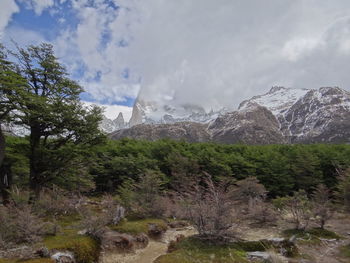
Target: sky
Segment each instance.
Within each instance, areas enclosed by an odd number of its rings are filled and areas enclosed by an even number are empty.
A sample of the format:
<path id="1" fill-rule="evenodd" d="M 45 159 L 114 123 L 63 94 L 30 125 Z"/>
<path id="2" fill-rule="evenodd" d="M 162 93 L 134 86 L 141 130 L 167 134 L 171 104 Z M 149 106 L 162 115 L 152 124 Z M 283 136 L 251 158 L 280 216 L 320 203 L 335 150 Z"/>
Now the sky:
<path id="1" fill-rule="evenodd" d="M 0 41 L 11 47 L 11 38 L 21 45 L 36 44 L 43 42 L 52 43 L 61 62 L 65 64 L 72 77 L 80 82 L 86 91 L 81 97 L 83 101 L 93 102 L 106 107 L 108 117 L 115 118 L 121 110 L 127 120 L 131 114 L 131 108 L 136 98 L 172 105 L 191 103 L 200 105 L 209 110 L 224 107 L 235 108 L 243 100 L 266 92 L 273 86 L 281 86 L 297 88 L 318 88 L 324 86 L 338 86 L 350 91 L 350 0 L 329 1 L 323 0 L 131 0 L 0 0 Z"/>

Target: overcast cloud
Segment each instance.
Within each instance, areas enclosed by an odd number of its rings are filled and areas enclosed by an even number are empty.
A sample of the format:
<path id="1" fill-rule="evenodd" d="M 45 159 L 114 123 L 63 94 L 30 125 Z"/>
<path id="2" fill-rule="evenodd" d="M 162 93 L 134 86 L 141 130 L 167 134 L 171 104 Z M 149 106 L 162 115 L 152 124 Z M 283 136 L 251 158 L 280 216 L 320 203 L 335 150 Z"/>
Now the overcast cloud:
<path id="1" fill-rule="evenodd" d="M 153 100 L 172 104 L 193 103 L 202 105 L 209 109 L 223 106 L 236 107 L 240 101 L 265 92 L 272 86 L 278 85 L 299 88 L 317 88 L 323 86 L 339 86 L 350 91 L 350 75 L 348 70 L 350 62 L 350 0 L 329 1 L 311 0 L 125 0 L 83 0 L 30 0 L 26 8 L 32 8 L 38 16 L 48 9 L 62 25 L 66 24 L 65 10 L 61 6 L 69 2 L 78 22 L 76 26 L 62 26 L 56 38 L 52 40 L 59 55 L 68 66 L 72 72 L 83 72 L 80 81 L 95 100 L 101 103 L 121 103 L 129 98 L 140 97 L 147 100 Z M 0 33 L 8 24 L 5 34 L 19 30 L 9 23 L 12 14 L 19 11 L 14 0 L 1 0 Z"/>

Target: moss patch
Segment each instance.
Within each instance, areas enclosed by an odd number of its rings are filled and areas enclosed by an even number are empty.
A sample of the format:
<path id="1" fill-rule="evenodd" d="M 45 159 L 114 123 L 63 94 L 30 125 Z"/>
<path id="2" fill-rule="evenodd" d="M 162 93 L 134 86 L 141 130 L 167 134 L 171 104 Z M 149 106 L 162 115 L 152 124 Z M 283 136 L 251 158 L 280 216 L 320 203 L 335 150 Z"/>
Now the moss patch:
<path id="1" fill-rule="evenodd" d="M 115 231 L 122 233 L 134 234 L 147 233 L 148 233 L 148 225 L 151 224 L 155 224 L 159 226 L 160 228 L 165 230 L 167 229 L 167 225 L 165 221 L 161 219 L 141 219 L 143 220 L 138 220 L 124 221 L 119 224 L 115 226 L 111 226 L 110 228 Z"/>
<path id="2" fill-rule="evenodd" d="M 160 257 L 156 259 L 155 263 L 192 263 L 199 262 L 224 263 L 233 262 L 244 263 L 249 262 L 246 258 L 246 252 L 238 249 L 234 246 L 230 245 L 219 245 L 211 244 L 193 237 L 185 239 L 176 245 L 175 246 L 175 251 L 169 254 Z"/>
<path id="3" fill-rule="evenodd" d="M 90 263 L 95 262 L 98 258 L 100 250 L 98 242 L 91 237 L 74 234 L 66 231 L 66 235 L 61 235 L 50 237 L 45 238 L 44 243 L 46 247 L 50 250 L 54 249 L 61 250 L 65 250 L 72 251 L 74 254 L 78 263 Z"/>
<path id="4" fill-rule="evenodd" d="M 341 239 L 341 236 L 336 233 L 326 229 L 316 228 L 314 228 L 307 231 L 307 232 L 313 235 L 321 238 L 332 239 Z"/>
<path id="5" fill-rule="evenodd" d="M 303 244 L 319 245 L 321 242 L 320 238 L 329 239 L 339 239 L 343 238 L 334 232 L 325 229 L 317 228 L 312 228 L 314 229 L 306 230 L 300 230 L 292 229 L 286 230 L 282 232 L 283 236 L 289 238 L 293 236 L 297 236 L 295 237 L 302 239 L 297 241 L 300 243 Z"/>

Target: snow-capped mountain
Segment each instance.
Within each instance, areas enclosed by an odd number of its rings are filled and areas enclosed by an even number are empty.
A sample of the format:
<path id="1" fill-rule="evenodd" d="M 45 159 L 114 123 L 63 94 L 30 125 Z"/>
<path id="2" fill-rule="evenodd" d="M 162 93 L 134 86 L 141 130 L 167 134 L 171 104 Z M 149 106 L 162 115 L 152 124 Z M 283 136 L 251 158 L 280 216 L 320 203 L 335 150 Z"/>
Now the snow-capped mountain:
<path id="1" fill-rule="evenodd" d="M 108 118 L 105 116 L 103 116 L 103 119 L 100 124 L 100 129 L 106 133 L 110 133 L 114 131 L 124 129 L 129 127 L 127 122 L 125 122 L 122 112 L 120 112 L 116 119 L 112 120 Z"/>
<path id="2" fill-rule="evenodd" d="M 168 104 L 160 105 L 155 102 L 147 102 L 143 100 L 137 99 L 134 105 L 131 119 L 130 120 L 130 127 L 140 124 L 171 124 L 181 122 L 186 122 L 207 123 L 215 119 L 220 115 L 229 111 L 225 108 L 215 111 L 211 109 L 208 113 L 203 107 L 197 105 L 189 104 L 184 104 L 175 106 L 167 105 Z"/>
<path id="3" fill-rule="evenodd" d="M 164 108 L 159 109 L 154 104 L 139 102 L 135 104 L 131 127 L 121 132 L 114 132 L 110 137 L 117 139 L 125 137 L 149 139 L 153 140 L 166 137 L 176 139 L 182 134 L 187 135 L 182 139 L 187 139 L 190 131 L 190 141 L 203 141 L 206 137 L 210 141 L 229 143 L 265 144 L 274 143 L 312 143 L 316 142 L 337 143 L 350 143 L 350 93 L 337 87 L 325 87 L 317 89 L 298 89 L 279 87 L 274 87 L 265 94 L 254 97 L 241 103 L 238 110 L 229 112 L 222 111 L 211 114 L 206 113 L 198 107 L 191 107 L 183 109 L 186 114 L 182 114 L 182 109 Z M 134 126 L 139 123 L 148 124 L 147 129 L 143 129 L 141 125 Z M 196 134 L 200 134 L 200 138 L 195 138 Z M 169 113 L 170 117 L 163 113 Z M 175 129 L 178 133 L 174 134 Z"/>
<path id="4" fill-rule="evenodd" d="M 248 107 L 250 103 L 255 103 L 268 109 L 276 116 L 282 115 L 293 105 L 309 91 L 309 89 L 299 89 L 279 87 L 272 87 L 266 94 L 255 96 L 248 100 L 243 101 L 239 106 L 238 110 L 243 110 Z"/>
<path id="5" fill-rule="evenodd" d="M 278 121 L 280 126 L 280 130 L 287 139 L 291 142 L 350 142 L 350 93 L 337 87 L 324 87 L 317 89 L 296 89 L 280 87 L 274 87 L 267 93 L 260 96 L 256 96 L 249 100 L 242 102 L 239 107 L 238 111 L 243 111 L 255 106 L 252 104 L 257 104 L 260 106 L 265 107 L 272 112 Z"/>

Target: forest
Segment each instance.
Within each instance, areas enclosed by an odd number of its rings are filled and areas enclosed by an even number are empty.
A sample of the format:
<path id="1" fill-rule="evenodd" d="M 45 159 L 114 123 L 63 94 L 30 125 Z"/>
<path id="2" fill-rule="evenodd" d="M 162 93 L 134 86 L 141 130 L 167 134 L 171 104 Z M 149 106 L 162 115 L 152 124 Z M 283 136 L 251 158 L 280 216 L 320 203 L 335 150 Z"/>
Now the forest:
<path id="1" fill-rule="evenodd" d="M 0 185 L 1 194 L 0 219 L 0 263 L 24 262 L 43 263 L 56 261 L 64 263 L 116 262 L 121 253 L 130 252 L 161 244 L 160 239 L 168 235 L 164 252 L 154 257 L 151 262 L 254 262 L 255 257 L 272 262 L 283 262 L 286 257 L 295 262 L 301 258 L 307 260 L 316 255 L 306 254 L 304 245 L 313 245 L 315 251 L 324 240 L 333 240 L 340 252 L 339 257 L 348 257 L 350 248 L 344 227 L 349 220 L 350 202 L 350 145 L 325 144 L 265 145 L 242 145 L 207 143 L 190 143 L 165 139 L 153 142 L 128 139 L 113 141 L 99 130 L 103 109 L 96 106 L 86 108 L 80 100 L 83 89 L 78 83 L 70 78 L 68 72 L 55 56 L 52 45 L 43 44 L 9 51 L 1 45 L 0 60 Z M 10 123 L 27 129 L 27 136 L 14 136 L 3 128 Z M 265 234 L 256 240 L 249 240 L 247 233 L 263 230 L 284 238 L 266 238 Z M 170 229 L 177 229 L 181 235 L 177 235 Z M 124 260 L 120 262 L 137 262 Z"/>
<path id="2" fill-rule="evenodd" d="M 99 144 L 76 153 L 73 159 L 70 155 L 70 162 L 62 162 L 53 158 L 45 162 L 48 171 L 54 167 L 59 167 L 59 172 L 46 177 L 41 187 L 50 187 L 54 185 L 64 189 L 94 195 L 105 193 L 115 194 L 120 186 L 128 180 L 138 180 L 147 173 L 153 172 L 163 175 L 165 182 L 164 187 L 169 190 L 174 189 L 176 182 L 184 177 L 190 179 L 205 173 L 211 174 L 216 181 L 226 177 L 235 180 L 240 180 L 250 177 L 256 177 L 268 190 L 270 198 L 289 195 L 295 191 L 302 190 L 311 193 L 320 184 L 324 184 L 329 188 L 335 190 L 340 173 L 350 166 L 350 145 L 317 144 L 309 145 L 267 145 L 263 146 L 233 145 L 209 143 L 191 143 L 168 140 L 162 140 L 154 142 L 126 139 L 115 141 L 105 138 Z M 6 171 L 12 186 L 27 189 L 29 185 L 29 144 L 26 138 L 8 136 L 6 140 L 7 144 L 7 154 L 4 160 L 2 171 Z M 66 155 L 65 151 L 71 151 L 70 147 L 61 152 Z"/>

